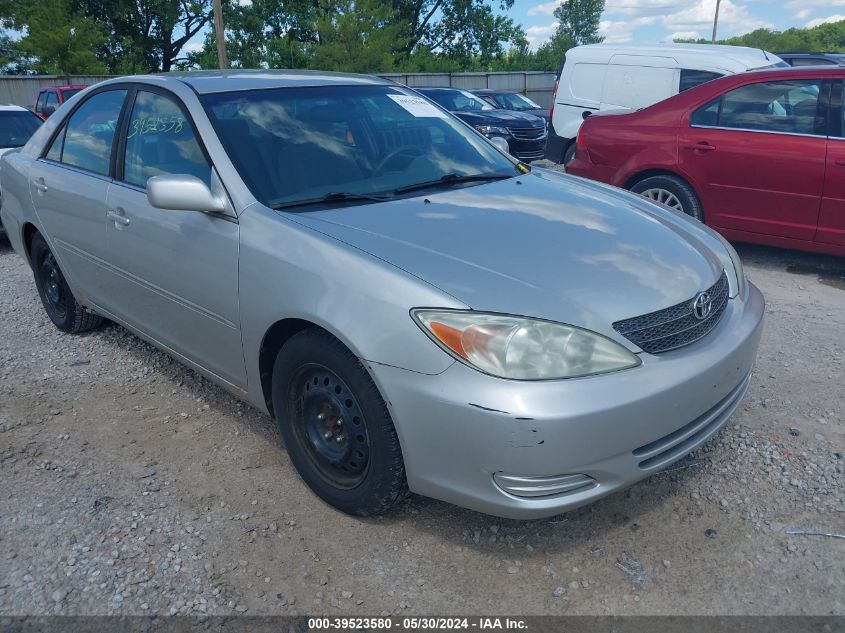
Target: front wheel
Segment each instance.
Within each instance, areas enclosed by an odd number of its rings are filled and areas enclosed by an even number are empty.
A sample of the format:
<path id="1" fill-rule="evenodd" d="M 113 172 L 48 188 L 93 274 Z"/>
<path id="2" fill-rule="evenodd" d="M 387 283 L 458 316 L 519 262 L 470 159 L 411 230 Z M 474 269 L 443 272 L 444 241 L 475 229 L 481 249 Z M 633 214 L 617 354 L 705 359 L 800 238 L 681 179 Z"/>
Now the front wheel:
<path id="1" fill-rule="evenodd" d="M 703 222 L 703 212 L 701 204 L 695 192 L 689 184 L 680 178 L 670 175 L 658 175 L 646 178 L 638 182 L 631 187 L 632 192 L 637 193 L 650 200 L 674 210 L 691 216 Z"/>
<path id="2" fill-rule="evenodd" d="M 68 285 L 56 259 L 45 240 L 39 233 L 33 237 L 30 252 L 36 286 L 45 311 L 52 322 L 59 330 L 69 333 L 80 333 L 95 328 L 103 322 L 103 318 L 87 310 L 79 304 Z"/>
<path id="3" fill-rule="evenodd" d="M 373 381 L 356 356 L 337 339 L 319 329 L 309 329 L 294 335 L 280 350 L 274 365 L 272 395 L 274 413 L 292 462 L 305 483 L 323 500 L 343 512 L 360 516 L 371 516 L 385 513 L 407 494 L 407 485 L 399 440 L 386 405 Z"/>

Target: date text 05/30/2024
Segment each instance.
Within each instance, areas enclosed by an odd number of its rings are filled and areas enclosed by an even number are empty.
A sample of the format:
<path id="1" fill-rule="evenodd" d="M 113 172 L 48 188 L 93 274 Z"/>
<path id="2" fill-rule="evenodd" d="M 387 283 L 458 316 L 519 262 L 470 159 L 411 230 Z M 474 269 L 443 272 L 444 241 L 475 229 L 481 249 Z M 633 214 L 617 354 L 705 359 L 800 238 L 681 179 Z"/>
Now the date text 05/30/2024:
<path id="1" fill-rule="evenodd" d="M 458 617 L 408 617 L 402 618 L 382 617 L 318 618 L 308 618 L 308 629 L 313 630 L 354 630 L 358 629 L 375 630 L 388 630 L 394 628 L 398 630 L 446 630 L 450 629 L 479 630 L 523 630 L 528 628 L 525 620 L 517 618 L 499 617 L 476 617 L 472 618 Z"/>

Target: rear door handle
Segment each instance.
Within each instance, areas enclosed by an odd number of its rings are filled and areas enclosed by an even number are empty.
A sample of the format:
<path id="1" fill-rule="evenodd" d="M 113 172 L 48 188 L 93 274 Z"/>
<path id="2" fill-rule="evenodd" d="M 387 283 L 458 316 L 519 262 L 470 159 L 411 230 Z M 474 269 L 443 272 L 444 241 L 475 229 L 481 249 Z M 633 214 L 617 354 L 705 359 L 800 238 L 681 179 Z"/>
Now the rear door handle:
<path id="1" fill-rule="evenodd" d="M 836 165 L 839 166 L 845 167 L 845 159 L 838 159 L 834 161 Z"/>
<path id="2" fill-rule="evenodd" d="M 34 183 L 35 188 L 37 189 L 40 194 L 44 194 L 48 191 L 49 187 L 46 185 L 43 177 L 39 177 Z"/>
<path id="3" fill-rule="evenodd" d="M 107 212 L 107 218 L 113 221 L 115 225 L 126 226 L 130 225 L 130 219 L 126 217 L 122 209 L 116 208 Z"/>
<path id="4" fill-rule="evenodd" d="M 716 147 L 706 142 L 702 141 L 695 144 L 684 145 L 684 149 L 694 151 L 706 152 L 713 151 L 717 148 Z"/>

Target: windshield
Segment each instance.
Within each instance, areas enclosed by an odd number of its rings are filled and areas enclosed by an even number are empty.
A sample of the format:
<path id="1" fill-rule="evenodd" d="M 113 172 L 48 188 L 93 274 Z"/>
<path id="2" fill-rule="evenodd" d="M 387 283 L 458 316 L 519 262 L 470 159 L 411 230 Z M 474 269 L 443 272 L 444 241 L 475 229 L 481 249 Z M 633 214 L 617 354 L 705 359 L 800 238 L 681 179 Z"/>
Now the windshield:
<path id="1" fill-rule="evenodd" d="M 437 89 L 428 91 L 421 91 L 427 97 L 434 101 L 447 110 L 455 112 L 468 111 L 487 111 L 495 109 L 494 107 L 479 97 L 469 92 L 461 90 L 444 90 Z"/>
<path id="2" fill-rule="evenodd" d="M 40 118 L 34 114 L 28 111 L 2 111 L 0 114 L 0 148 L 14 148 L 23 146 L 39 127 L 42 122 Z"/>
<path id="3" fill-rule="evenodd" d="M 202 97 L 203 104 L 235 167 L 256 198 L 267 206 L 288 206 L 292 203 L 338 194 L 395 194 L 396 190 L 430 182 L 455 182 L 463 176 L 515 176 L 521 173 L 513 162 L 464 124 L 411 91 L 394 86 L 372 85 L 368 86 L 330 86 L 269 89 L 211 94 Z"/>
<path id="4" fill-rule="evenodd" d="M 504 109 L 519 111 L 543 109 L 539 105 L 528 98 L 518 93 L 505 93 L 497 95 L 497 100 L 502 103 Z"/>

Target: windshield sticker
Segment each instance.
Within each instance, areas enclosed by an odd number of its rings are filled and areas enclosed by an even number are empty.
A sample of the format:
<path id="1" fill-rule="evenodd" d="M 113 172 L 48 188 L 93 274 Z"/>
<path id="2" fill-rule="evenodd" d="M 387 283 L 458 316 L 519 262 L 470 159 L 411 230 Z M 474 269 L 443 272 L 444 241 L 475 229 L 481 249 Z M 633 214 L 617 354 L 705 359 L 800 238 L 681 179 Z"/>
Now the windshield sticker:
<path id="1" fill-rule="evenodd" d="M 153 133 L 178 133 L 182 131 L 185 123 L 185 119 L 176 115 L 168 115 L 164 116 L 139 117 L 131 121 L 129 132 L 126 138 L 131 138 L 137 134 L 142 135 Z"/>
<path id="2" fill-rule="evenodd" d="M 415 117 L 426 117 L 447 118 L 446 113 L 441 110 L 422 98 L 410 95 L 392 95 L 387 96 Z"/>

